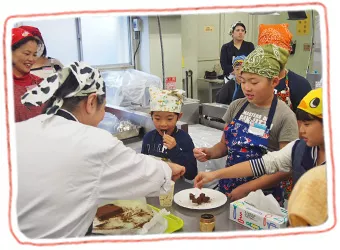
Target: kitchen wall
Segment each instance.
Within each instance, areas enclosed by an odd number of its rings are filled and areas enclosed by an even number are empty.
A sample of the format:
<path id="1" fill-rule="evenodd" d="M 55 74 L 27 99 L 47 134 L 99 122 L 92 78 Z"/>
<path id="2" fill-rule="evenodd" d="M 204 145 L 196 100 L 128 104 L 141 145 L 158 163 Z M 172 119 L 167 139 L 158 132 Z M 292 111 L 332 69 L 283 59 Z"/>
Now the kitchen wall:
<path id="1" fill-rule="evenodd" d="M 305 77 L 309 59 L 310 65 L 309 72 L 317 71 L 321 73 L 321 61 L 310 58 L 310 51 L 304 50 L 304 45 L 311 45 L 312 25 L 309 25 L 310 29 L 307 35 L 299 35 L 297 32 L 297 21 L 287 20 L 288 16 L 287 12 L 281 12 L 280 15 L 252 15 L 242 12 L 236 12 L 234 13 L 210 14 L 191 14 L 179 16 L 162 16 L 161 21 L 162 29 L 166 76 L 176 76 L 176 86 L 182 89 L 182 84 L 181 80 L 185 77 L 185 71 L 191 69 L 193 72 L 194 94 L 194 98 L 197 98 L 197 78 L 203 78 L 206 70 L 212 71 L 215 65 L 219 65 L 220 49 L 223 44 L 230 41 L 229 30 L 230 26 L 235 22 L 240 20 L 246 25 L 247 31 L 245 40 L 250 41 L 257 45 L 258 28 L 259 24 L 264 23 L 268 24 L 289 23 L 289 28 L 293 35 L 293 40 L 296 41 L 296 49 L 295 54 L 290 56 L 286 67 Z M 159 37 L 158 31 L 157 20 L 155 17 L 145 17 L 148 21 L 149 36 L 148 34 L 149 43 L 144 46 L 146 50 L 140 56 L 141 69 L 149 69 L 149 73 L 162 77 Z M 150 53 L 150 58 L 146 60 L 147 55 L 148 49 Z M 317 19 L 317 14 L 314 10 L 313 17 Z M 306 12 L 311 18 L 311 10 Z M 314 41 L 320 40 L 317 36 Z M 320 59 L 322 55 L 318 55 Z"/>
<path id="2" fill-rule="evenodd" d="M 176 77 L 176 88 L 182 88 L 182 67 L 181 69 L 182 55 L 181 20 L 181 15 L 175 16 L 160 16 L 164 58 L 164 65 L 165 77 Z M 156 75 L 162 79 L 162 68 L 161 51 L 159 31 L 157 18 L 153 15 L 148 17 L 142 17 L 143 24 L 141 35 L 141 41 L 140 50 L 138 56 L 138 62 L 139 64 L 138 69 L 151 74 Z"/>
<path id="3" fill-rule="evenodd" d="M 183 88 L 182 80 L 185 76 L 185 71 L 189 70 L 193 70 L 194 98 L 197 98 L 197 79 L 203 78 L 206 70 L 211 71 L 219 64 L 220 50 L 223 44 L 230 41 L 229 28 L 235 22 L 240 20 L 246 25 L 247 29 L 246 40 L 257 44 L 258 29 L 258 25 L 262 23 L 272 24 L 286 22 L 290 24 L 290 29 L 293 34 L 293 40 L 297 40 L 296 50 L 295 54 L 290 56 L 287 67 L 293 70 L 300 75 L 306 76 L 307 64 L 310 59 L 310 65 L 309 72 L 321 71 L 320 33 L 317 26 L 318 22 L 317 13 L 308 11 L 308 15 L 313 17 L 317 20 L 314 25 L 315 33 L 316 53 L 309 59 L 310 51 L 304 49 L 304 45 L 311 45 L 311 23 L 309 34 L 303 35 L 299 35 L 297 31 L 297 25 L 298 21 L 293 21 L 287 20 L 288 17 L 287 12 L 282 12 L 281 15 L 251 15 L 247 13 L 241 12 L 214 14 L 195 14 L 164 16 L 160 16 L 164 53 L 165 77 L 173 77 L 176 81 L 176 88 Z M 156 16 L 142 16 L 141 44 L 136 59 L 137 69 L 158 76 L 162 79 L 162 74 L 161 51 L 158 25 Z M 71 58 L 64 58 L 65 64 L 73 58 L 78 56 L 71 54 L 76 52 L 77 41 L 75 37 L 55 36 L 55 28 L 51 30 L 50 27 L 56 27 L 60 30 L 75 29 L 74 20 L 63 19 L 65 20 L 46 20 L 40 23 L 39 27 L 42 31 L 45 39 L 48 44 L 49 55 L 57 57 L 61 55 L 60 48 L 63 48 L 62 53 Z M 29 25 L 33 25 L 36 23 L 30 22 L 23 23 Z M 59 44 L 69 44 L 66 47 Z M 59 37 L 60 41 L 54 41 Z M 136 49 L 136 41 L 133 42 Z"/>

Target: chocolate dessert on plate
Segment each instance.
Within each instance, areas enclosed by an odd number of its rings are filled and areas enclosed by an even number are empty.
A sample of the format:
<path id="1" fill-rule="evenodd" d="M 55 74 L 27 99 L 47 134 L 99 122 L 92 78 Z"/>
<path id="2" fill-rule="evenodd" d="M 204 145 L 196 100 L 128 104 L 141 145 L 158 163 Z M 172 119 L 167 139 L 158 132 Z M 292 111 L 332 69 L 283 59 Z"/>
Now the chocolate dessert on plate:
<path id="1" fill-rule="evenodd" d="M 190 193 L 189 195 L 189 199 L 194 203 L 195 203 L 199 205 L 203 203 L 209 203 L 210 199 L 211 198 L 207 196 L 203 193 L 202 193 L 196 198 L 194 194 Z"/>

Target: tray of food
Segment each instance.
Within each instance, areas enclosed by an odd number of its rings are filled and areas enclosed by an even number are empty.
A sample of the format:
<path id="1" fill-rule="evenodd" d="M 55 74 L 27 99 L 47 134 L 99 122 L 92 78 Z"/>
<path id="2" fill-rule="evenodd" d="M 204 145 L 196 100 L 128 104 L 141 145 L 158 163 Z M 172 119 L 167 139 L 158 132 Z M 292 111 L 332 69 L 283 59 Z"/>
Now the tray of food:
<path id="1" fill-rule="evenodd" d="M 114 129 L 115 133 L 113 133 L 113 136 L 117 137 L 117 139 L 122 140 L 127 139 L 138 136 L 140 132 L 141 126 L 140 126 L 133 124 L 129 121 L 120 121 L 116 126 Z"/>
<path id="2" fill-rule="evenodd" d="M 93 224 L 93 233 L 96 234 L 113 235 L 144 234 L 143 229 L 144 225 L 148 222 L 161 210 L 138 200 L 119 200 L 99 206 Z M 180 229 L 184 224 L 182 219 L 170 214 L 168 215 L 164 215 L 160 217 L 161 219 L 149 229 L 148 228 L 147 234 L 171 233 Z"/>

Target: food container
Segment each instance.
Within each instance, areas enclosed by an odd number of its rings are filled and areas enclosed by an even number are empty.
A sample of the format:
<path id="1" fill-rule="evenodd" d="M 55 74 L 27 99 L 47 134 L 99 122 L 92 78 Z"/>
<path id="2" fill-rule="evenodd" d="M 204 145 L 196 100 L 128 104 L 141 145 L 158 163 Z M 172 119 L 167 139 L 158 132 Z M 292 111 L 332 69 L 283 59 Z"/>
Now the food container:
<path id="1" fill-rule="evenodd" d="M 117 137 L 117 139 L 121 140 L 130 138 L 138 136 L 140 132 L 141 126 L 140 126 L 133 124 L 129 121 L 121 121 L 114 127 L 114 131 L 113 136 Z"/>
<path id="2" fill-rule="evenodd" d="M 140 128 L 142 127 L 136 127 L 136 128 L 125 131 L 119 132 L 112 135 L 118 138 L 117 139 L 121 140 L 130 138 L 138 136 L 140 132 Z"/>
<path id="3" fill-rule="evenodd" d="M 160 206 L 163 207 L 171 207 L 173 203 L 174 193 L 174 188 L 175 182 L 173 181 L 171 181 L 171 187 L 169 191 L 168 192 L 164 194 L 160 194 L 159 197 Z"/>
<path id="4" fill-rule="evenodd" d="M 211 214 L 202 214 L 200 220 L 200 231 L 205 232 L 212 232 L 215 228 L 215 216 Z"/>

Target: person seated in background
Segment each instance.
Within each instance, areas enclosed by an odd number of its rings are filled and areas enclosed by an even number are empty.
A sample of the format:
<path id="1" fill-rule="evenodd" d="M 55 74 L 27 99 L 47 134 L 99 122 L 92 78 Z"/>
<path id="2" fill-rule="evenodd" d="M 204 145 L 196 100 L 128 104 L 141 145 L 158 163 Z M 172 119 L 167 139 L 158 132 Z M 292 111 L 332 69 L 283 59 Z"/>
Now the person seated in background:
<path id="1" fill-rule="evenodd" d="M 232 75 L 233 69 L 232 64 L 234 57 L 241 55 L 245 55 L 246 56 L 250 54 L 255 48 L 253 43 L 245 41 L 244 39 L 246 32 L 246 27 L 240 20 L 232 25 L 229 31 L 229 34 L 232 38 L 232 40 L 222 46 L 220 54 L 220 63 L 223 70 L 223 74 L 225 79 L 225 84 L 230 79 L 229 75 Z"/>
<path id="2" fill-rule="evenodd" d="M 47 48 L 41 33 L 39 29 L 35 27 L 31 26 L 22 26 L 18 27 L 21 28 L 29 32 L 36 38 L 40 41 L 40 45 L 37 54 L 37 59 L 34 65 L 32 66 L 31 73 L 42 78 L 45 78 L 54 73 L 62 69 L 63 68 L 63 64 L 58 60 L 54 58 L 50 57 L 47 56 Z"/>
<path id="3" fill-rule="evenodd" d="M 227 178 L 238 178 L 252 176 L 261 176 L 265 174 L 272 174 L 278 172 L 291 172 L 293 177 L 293 187 L 304 173 L 316 166 L 326 164 L 325 147 L 324 143 L 323 124 L 322 95 L 322 89 L 318 88 L 309 92 L 300 103 L 297 109 L 296 115 L 301 124 L 299 129 L 303 139 L 298 139 L 291 142 L 279 151 L 269 152 L 261 157 L 236 164 L 228 168 L 223 169 L 207 173 L 201 171 L 195 179 L 195 186 L 201 188 L 204 184 L 216 179 Z"/>
<path id="4" fill-rule="evenodd" d="M 31 74 L 31 69 L 36 60 L 37 51 L 39 42 L 32 34 L 25 30 L 20 28 L 12 28 L 12 41 L 11 45 L 12 55 L 12 66 L 14 86 L 13 88 L 14 96 L 15 122 L 25 121 L 42 113 L 42 107 L 38 106 L 38 107 L 33 106 L 28 108 L 24 106 L 21 102 L 21 96 L 25 94 L 27 90 L 36 87 L 43 79 L 35 75 Z"/>
<path id="5" fill-rule="evenodd" d="M 279 75 L 279 84 L 275 87 L 275 91 L 278 97 L 283 101 L 295 112 L 300 102 L 307 93 L 312 89 L 310 84 L 307 79 L 297 74 L 289 69 L 285 66 L 281 71 Z M 292 35 L 288 28 L 290 24 L 284 23 L 282 24 L 261 24 L 259 27 L 258 45 L 260 46 L 268 44 L 273 44 L 278 46 L 290 52 L 291 52 Z M 238 89 L 238 98 L 244 97 L 243 93 L 241 89 Z"/>
<path id="6" fill-rule="evenodd" d="M 244 96 L 240 85 L 241 81 L 241 77 L 240 79 L 241 74 L 242 64 L 246 56 L 242 55 L 234 58 L 233 63 L 233 71 L 236 79 L 232 79 L 225 83 L 221 89 L 217 92 L 216 97 L 216 103 L 226 104 L 228 105 L 234 100 L 245 97 Z"/>
<path id="7" fill-rule="evenodd" d="M 327 180 L 326 165 L 322 165 L 313 168 L 304 173 L 298 181 L 294 187 L 291 193 L 290 197 L 288 201 L 288 214 L 289 226 L 292 227 L 317 226 L 321 225 L 327 221 L 328 217 L 327 190 Z"/>
<path id="8" fill-rule="evenodd" d="M 164 90 L 152 87 L 149 89 L 150 95 L 150 107 L 151 115 L 155 128 L 155 129 L 149 132 L 144 136 L 143 140 L 141 153 L 161 158 L 164 160 L 169 160 L 185 167 L 186 171 L 184 177 L 189 180 L 193 180 L 197 174 L 197 162 L 193 154 L 194 144 L 189 134 L 182 130 L 177 128 L 176 123 L 182 117 L 181 108 L 183 101 L 183 90 Z"/>

